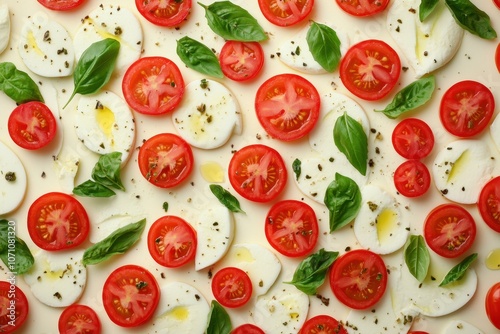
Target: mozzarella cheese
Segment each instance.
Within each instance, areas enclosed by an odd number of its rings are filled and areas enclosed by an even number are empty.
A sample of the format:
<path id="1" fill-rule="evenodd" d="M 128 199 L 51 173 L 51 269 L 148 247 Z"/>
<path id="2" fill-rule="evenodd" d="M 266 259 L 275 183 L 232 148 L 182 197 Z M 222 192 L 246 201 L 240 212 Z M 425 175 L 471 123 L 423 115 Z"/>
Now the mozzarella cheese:
<path id="1" fill-rule="evenodd" d="M 491 137 L 498 151 L 499 150 L 500 152 L 500 117 L 497 115 L 494 120 L 491 124 L 489 130 Z"/>
<path id="2" fill-rule="evenodd" d="M 10 29 L 11 31 L 10 22 L 10 16 L 8 6 L 5 4 L 0 4 L 0 54 L 6 49 L 9 43 L 10 39 Z"/>
<path id="3" fill-rule="evenodd" d="M 21 161 L 17 156 L 10 148 L 0 141 L 0 215 L 8 213 L 16 209 L 20 205 L 24 198 L 27 186 L 27 176 L 23 165 Z"/>
<path id="4" fill-rule="evenodd" d="M 62 191 L 66 193 L 72 193 L 74 186 L 74 182 L 78 169 L 80 159 L 74 150 L 66 146 L 61 151 L 57 156 L 54 161 L 53 166 L 60 185 Z"/>
<path id="5" fill-rule="evenodd" d="M 116 230 L 132 223 L 137 222 L 145 218 L 142 216 L 136 216 L 125 214 L 121 214 L 117 213 L 119 214 L 112 215 L 102 220 L 97 222 L 90 231 L 89 236 L 89 240 L 94 244 L 104 239 Z"/>
<path id="6" fill-rule="evenodd" d="M 476 327 L 464 321 L 458 320 L 452 320 L 446 327 L 444 330 L 443 334 L 484 334 L 484 332 L 480 330 Z"/>

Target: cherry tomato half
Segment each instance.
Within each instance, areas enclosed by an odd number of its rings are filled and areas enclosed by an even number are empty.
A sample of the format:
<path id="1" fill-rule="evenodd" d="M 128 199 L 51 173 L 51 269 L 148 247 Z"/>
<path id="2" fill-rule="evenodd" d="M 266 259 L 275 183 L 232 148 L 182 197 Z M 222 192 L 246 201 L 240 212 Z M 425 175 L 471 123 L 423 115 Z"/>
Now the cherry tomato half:
<path id="1" fill-rule="evenodd" d="M 495 54 L 495 62 L 498 72 L 500 72 L 500 42 L 497 46 Z"/>
<path id="2" fill-rule="evenodd" d="M 17 286 L 6 281 L 0 281 L 0 333 L 13 333 L 23 326 L 27 318 L 29 311 L 29 303 L 23 291 Z M 15 319 L 14 326 L 10 323 Z"/>
<path id="3" fill-rule="evenodd" d="M 251 297 L 253 288 L 252 287 L 252 283 L 248 275 L 243 270 L 233 267 L 226 267 L 216 272 L 212 279 L 212 291 L 215 298 L 222 306 L 233 308 L 242 306 L 248 302 Z"/>
<path id="4" fill-rule="evenodd" d="M 220 52 L 219 59 L 223 74 L 230 79 L 236 81 L 246 81 L 255 78 L 260 72 L 264 63 L 264 52 L 259 42 L 248 42 L 234 41 L 230 40 L 225 43 Z"/>
<path id="5" fill-rule="evenodd" d="M 430 127 L 422 120 L 414 118 L 407 118 L 398 123 L 394 129 L 392 135 L 392 144 L 398 154 L 407 159 L 422 159 L 429 155 L 433 148 L 434 144 L 434 136 Z"/>
<path id="6" fill-rule="evenodd" d="M 192 0 L 186 0 L 165 1 L 159 0 L 135 0 L 136 7 L 142 16 L 152 23 L 156 25 L 168 27 L 175 27 L 184 21 L 190 12 L 192 5 Z"/>
<path id="7" fill-rule="evenodd" d="M 258 2 L 261 12 L 268 21 L 275 25 L 284 27 L 296 24 L 304 20 L 310 13 L 314 4 L 314 0 L 285 0 L 287 1 L 279 0 L 258 0 Z"/>
<path id="8" fill-rule="evenodd" d="M 341 9 L 347 13 L 354 16 L 361 17 L 371 16 L 381 12 L 385 10 L 390 0 L 335 0 Z"/>
<path id="9" fill-rule="evenodd" d="M 343 325 L 334 318 L 330 316 L 326 315 L 319 315 L 314 317 L 307 320 L 303 325 L 298 334 L 348 334 L 347 330 L 343 326 Z"/>
<path id="10" fill-rule="evenodd" d="M 263 330 L 256 326 L 252 324 L 244 324 L 242 325 L 241 325 L 231 331 L 231 334 L 265 334 L 265 332 Z"/>
<path id="11" fill-rule="evenodd" d="M 441 122 L 446 130 L 452 134 L 459 137 L 472 137 L 482 132 L 489 124 L 494 112 L 495 106 L 494 96 L 488 88 L 479 82 L 467 80 L 456 83 L 446 91 L 442 98 L 440 108 L 440 116 Z"/>
<path id="12" fill-rule="evenodd" d="M 456 204 L 449 203 L 440 205 L 433 209 L 428 215 L 424 224 L 424 237 L 426 242 L 433 251 L 439 255 L 448 258 L 458 257 L 467 251 L 472 245 L 475 239 L 476 233 L 476 225 L 474 219 L 467 210 Z"/>
<path id="13" fill-rule="evenodd" d="M 498 8 L 500 9 L 500 0 L 493 0 L 494 3 L 497 7 Z"/>
<path id="14" fill-rule="evenodd" d="M 88 216 L 86 211 L 79 201 L 67 194 L 55 192 L 51 192 L 41 196 L 33 202 L 28 211 L 27 223 L 28 227 L 28 231 L 33 242 L 39 247 L 45 250 L 52 251 L 76 247 L 86 240 L 89 233 L 90 225 Z"/>
<path id="15" fill-rule="evenodd" d="M 91 308 L 85 305 L 77 304 L 73 304 L 64 309 L 59 318 L 58 325 L 59 333 L 62 334 L 84 333 L 85 334 L 97 334 L 101 333 L 101 324 L 97 315 L 95 311 Z"/>
<path id="16" fill-rule="evenodd" d="M 402 163 L 394 172 L 394 183 L 397 190 L 400 194 L 406 197 L 419 197 L 426 193 L 430 186 L 431 180 L 429 171 L 425 164 L 424 164 L 418 160 L 409 160 Z"/>
<path id="17" fill-rule="evenodd" d="M 500 177 L 496 177 L 491 180 L 485 185 L 481 191 L 478 202 L 478 208 L 482 218 L 489 227 L 495 231 L 500 233 Z"/>
<path id="18" fill-rule="evenodd" d="M 318 120 L 320 107 L 320 96 L 313 84 L 301 76 L 293 74 L 281 74 L 270 78 L 261 85 L 256 93 L 255 106 L 258 120 L 268 134 L 274 138 L 285 141 L 292 141 L 303 137 L 311 132 Z"/>
<path id="19" fill-rule="evenodd" d="M 485 301 L 485 305 L 486 313 L 491 323 L 498 329 L 500 329 L 500 282 L 493 285 L 488 291 L 486 295 Z"/>
<path id="20" fill-rule="evenodd" d="M 36 0 L 45 7 L 52 10 L 60 11 L 64 11 L 71 10 L 81 5 L 86 1 L 84 0 Z"/>
<path id="21" fill-rule="evenodd" d="M 350 47 L 342 59 L 340 65 L 340 78 L 344 85 L 351 93 L 360 98 L 367 100 L 378 100 L 386 96 L 394 87 L 398 82 L 401 70 L 401 64 L 399 56 L 394 49 L 384 42 L 380 40 L 376 40 L 372 39 L 363 41 Z"/>

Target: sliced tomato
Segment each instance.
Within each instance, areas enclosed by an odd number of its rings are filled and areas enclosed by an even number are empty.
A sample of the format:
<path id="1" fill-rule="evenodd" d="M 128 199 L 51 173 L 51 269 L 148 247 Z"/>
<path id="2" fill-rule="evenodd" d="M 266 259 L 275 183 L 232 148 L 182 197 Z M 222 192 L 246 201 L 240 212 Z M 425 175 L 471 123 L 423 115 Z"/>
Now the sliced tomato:
<path id="1" fill-rule="evenodd" d="M 440 116 L 441 122 L 446 130 L 453 135 L 460 137 L 472 137 L 482 132 L 489 124 L 495 109 L 495 102 L 494 97 L 490 90 L 482 84 L 475 81 L 467 80 L 456 83 L 446 91 L 442 98 L 440 106 Z"/>
<path id="2" fill-rule="evenodd" d="M 249 200 L 257 202 L 267 202 L 272 200 L 279 196 L 284 189 L 287 181 L 287 172 L 285 164 L 280 154 L 272 148 L 264 145 L 256 144 L 244 147 L 236 152 L 232 157 L 229 164 L 228 173 L 229 179 L 232 186 L 240 195 Z"/>
<path id="3" fill-rule="evenodd" d="M 83 4 L 86 0 L 36 0 L 45 7 L 52 10 L 61 11 L 65 11 L 74 9 Z"/>
<path id="4" fill-rule="evenodd" d="M 429 155 L 433 148 L 434 144 L 434 136 L 430 127 L 422 120 L 414 118 L 407 118 L 398 123 L 394 129 L 392 135 L 392 144 L 398 154 L 407 159 L 422 159 Z"/>
<path id="5" fill-rule="evenodd" d="M 397 190 L 400 194 L 406 197 L 419 197 L 426 193 L 430 187 L 431 179 L 429 171 L 425 164 L 417 160 L 409 160 L 402 163 L 394 172 L 394 183 Z"/>
<path id="6" fill-rule="evenodd" d="M 123 327 L 136 327 L 148 321 L 153 315 L 158 305 L 160 297 L 160 290 L 157 282 L 153 275 L 146 269 L 136 265 L 125 265 L 114 270 L 105 281 L 102 294 L 104 308 L 110 319 L 116 324 Z"/>
<path id="7" fill-rule="evenodd" d="M 212 279 L 212 292 L 216 300 L 223 306 L 230 308 L 240 307 L 246 304 L 252 296 L 252 283 L 248 275 L 243 270 L 233 267 L 226 267 L 216 272 Z"/>
<path id="8" fill-rule="evenodd" d="M 494 3 L 497 7 L 498 8 L 500 9 L 500 0 L 493 0 Z"/>
<path id="9" fill-rule="evenodd" d="M 155 221 L 150 228 L 148 235 L 148 248 L 151 255 L 156 262 L 161 265 L 172 268 L 183 266 L 194 259 L 197 245 L 196 233 L 192 226 L 180 217 L 174 216 L 164 216 Z"/>
<path id="10" fill-rule="evenodd" d="M 135 0 L 136 7 L 142 16 L 152 23 L 156 25 L 168 27 L 175 27 L 185 20 L 190 12 L 192 5 L 192 0 Z"/>
<path id="11" fill-rule="evenodd" d="M 361 17 L 371 16 L 379 13 L 385 10 L 390 0 L 335 0 L 341 9 L 347 13 L 354 16 Z"/>
<path id="12" fill-rule="evenodd" d="M 266 237 L 271 246 L 283 255 L 291 257 L 300 257 L 308 254 L 315 248 L 319 234 L 317 219 L 315 212 L 309 205 L 303 202 L 294 200 L 284 200 L 278 202 L 271 207 L 266 217 L 265 232 Z"/>
<path id="13" fill-rule="evenodd" d="M 8 121 L 8 127 L 9 135 L 16 144 L 22 148 L 32 150 L 39 149 L 48 145 L 54 138 L 56 134 L 57 128 L 56 120 L 53 114 L 50 110 L 44 103 L 36 101 L 33 101 L 21 104 L 14 109 L 10 115 Z"/>
<path id="14" fill-rule="evenodd" d="M 424 224 L 424 237 L 426 242 L 433 251 L 439 255 L 448 258 L 454 258 L 460 256 L 470 249 L 475 239 L 476 233 L 476 225 L 474 220 L 470 213 L 462 207 L 456 204 L 449 203 L 440 205 L 433 209 L 428 215 Z"/>
<path id="15" fill-rule="evenodd" d="M 219 59 L 223 74 L 230 79 L 236 81 L 247 81 L 256 77 L 260 72 L 264 63 L 264 52 L 259 42 L 250 42 L 232 41 L 230 40 L 225 43 L 220 52 Z"/>
<path id="16" fill-rule="evenodd" d="M 88 216 L 86 211 L 80 202 L 73 197 L 64 193 L 52 192 L 41 196 L 33 202 L 28 211 L 27 223 L 28 227 L 28 231 L 33 242 L 40 248 L 50 251 L 73 248 L 85 241 L 89 233 L 90 224 Z"/>
<path id="17" fill-rule="evenodd" d="M 500 72 L 500 42 L 497 46 L 495 54 L 495 62 L 498 72 Z M 499 7 L 500 9 L 500 4 Z"/>
<path id="18" fill-rule="evenodd" d="M 64 309 L 59 318 L 58 324 L 59 334 L 97 334 L 101 333 L 101 324 L 97 315 L 93 309 L 85 305 L 77 304 L 73 304 Z"/>
<path id="19" fill-rule="evenodd" d="M 29 304 L 25 294 L 19 287 L 6 281 L 0 281 L 0 333 L 12 333 L 19 330 L 23 325 L 28 317 L 29 309 Z"/>
<path id="20" fill-rule="evenodd" d="M 310 13 L 314 4 L 314 0 L 257 0 L 262 13 L 267 20 L 275 25 L 284 27 L 294 25 L 304 20 Z"/>
<path id="21" fill-rule="evenodd" d="M 334 318 L 330 316 L 326 315 L 318 315 L 307 320 L 303 325 L 298 334 L 348 334 L 347 330 L 346 330 L 342 324 Z"/>
<path id="22" fill-rule="evenodd" d="M 373 39 L 363 41 L 350 47 L 342 59 L 340 66 L 340 78 L 346 88 L 354 95 L 365 100 L 379 100 L 386 96 L 395 86 L 398 82 L 401 70 L 401 64 L 399 56 L 393 48 L 383 41 Z"/>
<path id="23" fill-rule="evenodd" d="M 384 261 L 379 255 L 368 250 L 358 249 L 346 253 L 337 259 L 334 263 L 330 272 L 329 281 L 333 292 L 337 299 L 345 305 L 354 309 L 366 309 L 376 304 L 381 298 L 386 290 L 387 282 L 387 270 Z"/>
<path id="24" fill-rule="evenodd" d="M 255 105 L 258 120 L 268 134 L 274 138 L 285 141 L 292 141 L 301 138 L 310 133 L 318 121 L 320 106 L 320 96 L 313 84 L 304 78 L 294 74 L 281 74 L 273 77 L 264 82 L 259 88 L 256 94 Z"/>
<path id="25" fill-rule="evenodd" d="M 249 323 L 238 326 L 231 331 L 231 334 L 265 334 L 265 332 L 263 330 L 256 326 L 252 324 L 247 324 Z"/>
<path id="26" fill-rule="evenodd" d="M 485 185 L 481 191 L 478 202 L 478 206 L 481 216 L 484 221 L 489 227 L 495 231 L 500 233 L 500 177 L 496 177 L 491 180 Z"/>
<path id="27" fill-rule="evenodd" d="M 193 167 L 194 161 L 192 150 L 188 143 L 184 139 L 174 134 L 166 133 L 156 135 L 144 142 L 139 151 L 138 160 L 140 170 L 143 176 L 151 183 L 156 186 L 163 188 L 168 188 L 176 186 L 185 180 L 191 173 Z"/>
<path id="28" fill-rule="evenodd" d="M 493 285 L 488 291 L 485 298 L 485 305 L 486 313 L 491 323 L 498 329 L 500 329 L 500 282 Z"/>

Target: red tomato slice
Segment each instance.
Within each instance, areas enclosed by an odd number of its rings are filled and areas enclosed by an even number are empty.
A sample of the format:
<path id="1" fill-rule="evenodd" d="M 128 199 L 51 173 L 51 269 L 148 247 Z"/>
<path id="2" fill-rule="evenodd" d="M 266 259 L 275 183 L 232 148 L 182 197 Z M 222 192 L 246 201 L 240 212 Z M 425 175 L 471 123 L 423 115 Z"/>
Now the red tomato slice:
<path id="1" fill-rule="evenodd" d="M 433 251 L 439 255 L 448 258 L 454 258 L 459 256 L 469 250 L 475 240 L 476 232 L 476 225 L 474 220 L 468 211 L 458 205 L 452 203 L 439 205 L 430 212 L 427 217 L 424 224 L 424 237 L 426 242 Z"/>
<path id="2" fill-rule="evenodd" d="M 351 93 L 360 98 L 367 100 L 378 100 L 386 96 L 394 87 L 398 82 L 401 70 L 401 64 L 399 56 L 393 48 L 384 42 L 379 40 L 366 40 L 350 47 L 342 59 L 340 66 L 340 78 L 344 85 Z"/>
<path id="3" fill-rule="evenodd" d="M 257 0 L 261 11 L 267 20 L 275 25 L 284 27 L 293 25 L 298 23 L 305 19 L 310 13 L 314 4 L 314 0 Z"/>
<path id="4" fill-rule="evenodd" d="M 347 306 L 356 309 L 366 309 L 376 304 L 381 298 L 386 290 L 387 282 L 387 272 L 385 264 L 383 260 L 379 255 L 367 250 L 361 249 L 357 249 L 346 253 L 337 259 L 334 263 L 330 272 L 329 281 L 333 292 L 337 299 Z"/>
<path id="5" fill-rule="evenodd" d="M 86 211 L 79 201 L 73 197 L 64 193 L 52 192 L 43 195 L 34 201 L 29 209 L 27 221 L 28 231 L 33 242 L 39 247 L 45 250 L 52 251 L 76 247 L 86 240 L 90 229 L 89 219 Z"/>
<path id="6" fill-rule="evenodd" d="M 221 305 L 230 308 L 234 308 L 242 306 L 248 302 L 252 294 L 252 283 L 248 275 L 243 270 L 233 267 L 225 267 L 227 268 L 220 269 L 213 277 L 211 286 L 214 297 Z"/>
<path id="7" fill-rule="evenodd" d="M 66 308 L 61 314 L 59 318 L 58 324 L 59 334 L 74 334 L 78 333 L 85 334 L 97 334 L 101 333 L 101 325 L 98 317 L 95 311 L 91 308 L 85 305 L 73 304 Z"/>
<path id="8" fill-rule="evenodd" d="M 342 324 L 332 317 L 327 315 L 319 315 L 314 317 L 307 320 L 302 327 L 299 332 L 299 334 L 348 334 L 348 333 Z"/>
<path id="9" fill-rule="evenodd" d="M 337 4 L 339 5 L 342 10 L 351 15 L 359 17 L 371 16 L 381 12 L 385 10 L 390 0 L 336 0 Z"/>
<path id="10" fill-rule="evenodd" d="M 258 119 L 268 134 L 274 138 L 285 141 L 292 141 L 303 137 L 309 133 L 313 129 L 319 118 L 320 102 L 320 96 L 313 84 L 304 78 L 294 74 L 281 74 L 273 77 L 264 82 L 259 88 L 256 94 L 255 103 L 255 107 Z"/>
<path id="11" fill-rule="evenodd" d="M 31 101 L 20 105 L 15 108 L 10 115 L 8 121 L 8 128 L 9 134 L 13 141 L 19 146 L 25 149 L 33 150 L 41 148 L 49 144 L 55 137 L 57 129 L 56 119 L 50 110 L 44 103 L 36 101 Z"/>
<path id="12" fill-rule="evenodd" d="M 434 144 L 434 136 L 430 127 L 422 120 L 414 118 L 407 118 L 397 124 L 392 134 L 392 144 L 398 154 L 407 159 L 422 159 L 429 155 L 433 148 Z"/>
<path id="13" fill-rule="evenodd" d="M 430 186 L 431 177 L 428 169 L 425 164 L 417 160 L 408 160 L 403 163 L 395 170 L 394 177 L 394 183 L 396 188 L 399 193 L 406 197 L 419 197 L 426 193 Z"/>
<path id="14" fill-rule="evenodd" d="M 500 9 L 500 0 L 493 0 L 494 3 L 497 7 L 498 8 Z"/>
<path id="15" fill-rule="evenodd" d="M 123 77 L 122 88 L 124 98 L 132 109 L 142 114 L 155 115 L 163 114 L 171 111 L 177 107 L 181 101 L 184 94 L 185 87 L 182 75 L 179 69 L 175 63 L 168 59 L 163 57 L 144 57 L 134 62 L 128 69 Z"/>
<path id="16" fill-rule="evenodd" d="M 168 188 L 176 186 L 185 180 L 190 174 L 192 170 L 194 161 L 192 150 L 188 143 L 184 139 L 174 134 L 166 133 L 156 135 L 144 142 L 140 149 L 138 159 L 139 167 L 142 174 L 149 182 L 156 186 L 163 188 Z"/>
<path id="17" fill-rule="evenodd" d="M 71 10 L 81 5 L 86 1 L 84 0 L 36 0 L 45 7 L 52 10 L 60 11 L 64 11 Z"/>
<path id="18" fill-rule="evenodd" d="M 234 328 L 231 332 L 231 334 L 265 334 L 265 332 L 263 330 L 256 326 L 252 324 L 244 324 L 236 328 Z"/>
<path id="19" fill-rule="evenodd" d="M 21 289 L 17 286 L 6 281 L 0 281 L 0 333 L 13 333 L 22 327 L 26 320 L 29 312 L 29 306 L 27 298 Z M 14 326 L 11 324 L 14 323 Z"/>
<path id="20" fill-rule="evenodd" d="M 222 48 L 219 57 L 222 71 L 225 76 L 234 81 L 246 81 L 255 78 L 260 72 L 264 63 L 264 53 L 260 43 L 256 42 L 227 41 Z"/>
<path id="21" fill-rule="evenodd" d="M 249 200 L 257 202 L 267 202 L 272 200 L 279 196 L 284 189 L 287 181 L 287 172 L 285 164 L 280 154 L 272 148 L 264 145 L 256 144 L 247 146 L 237 151 L 231 159 L 228 170 L 229 179 L 232 186 L 240 195 Z"/>
<path id="22" fill-rule="evenodd" d="M 283 200 L 273 205 L 267 214 L 265 228 L 265 234 L 268 241 L 272 247 L 285 256 L 294 257 L 299 257 L 309 254 L 314 248 L 317 242 L 319 234 L 318 227 L 317 218 L 314 211 L 310 206 L 303 202 L 294 200 Z"/>
<path id="23" fill-rule="evenodd" d="M 500 233 L 500 177 L 496 177 L 488 182 L 482 189 L 479 197 L 478 204 L 479 211 L 483 220 L 489 227 L 495 231 Z"/>
<path id="24" fill-rule="evenodd" d="M 500 74 L 500 42 L 497 46 L 495 54 L 495 63 L 498 71 Z M 500 9 L 500 4 L 499 7 Z"/>
<path id="25" fill-rule="evenodd" d="M 440 108 L 440 119 L 445 129 L 452 134 L 459 137 L 472 137 L 482 132 L 489 124 L 495 109 L 495 103 L 494 96 L 488 88 L 479 82 L 467 80 L 456 83 L 446 91 L 442 98 Z"/>
<path id="26" fill-rule="evenodd" d="M 174 216 L 164 216 L 155 221 L 151 227 L 148 234 L 148 248 L 151 255 L 156 262 L 161 265 L 172 268 L 179 267 L 193 260 L 195 256 L 197 243 L 196 233 L 192 226 L 181 218 Z"/>
<path id="27" fill-rule="evenodd" d="M 160 290 L 157 282 L 153 275 L 146 269 L 136 265 L 126 265 L 116 269 L 112 272 L 104 283 L 102 295 L 104 308 L 110 319 L 116 324 L 123 327 L 136 327 L 148 321 L 153 315 L 158 305 L 160 297 Z"/>
<path id="28" fill-rule="evenodd" d="M 500 282 L 493 285 L 488 291 L 485 298 L 485 305 L 486 313 L 491 323 L 498 329 L 500 329 Z"/>
<path id="29" fill-rule="evenodd" d="M 175 27 L 185 20 L 190 12 L 192 5 L 192 0 L 135 0 L 136 6 L 141 15 L 153 24 L 168 27 Z"/>

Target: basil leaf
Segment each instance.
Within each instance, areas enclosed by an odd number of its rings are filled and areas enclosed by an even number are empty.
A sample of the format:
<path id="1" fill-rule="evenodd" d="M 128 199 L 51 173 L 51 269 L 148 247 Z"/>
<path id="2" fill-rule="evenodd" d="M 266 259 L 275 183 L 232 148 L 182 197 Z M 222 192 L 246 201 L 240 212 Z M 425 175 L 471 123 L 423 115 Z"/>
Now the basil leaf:
<path id="1" fill-rule="evenodd" d="M 330 183 L 325 193 L 324 203 L 329 211 L 330 232 L 337 230 L 348 224 L 356 217 L 361 207 L 362 198 L 360 190 L 357 184 L 351 179 L 336 172 L 335 176 L 335 180 Z"/>
<path id="2" fill-rule="evenodd" d="M 4 92 L 9 97 L 17 103 L 15 104 L 20 104 L 31 101 L 37 101 L 44 102 L 43 96 L 41 94 L 38 86 L 28 74 L 22 71 L 18 70 L 14 64 L 10 62 L 2 62 L 0 65 L 0 90 Z"/>
<path id="3" fill-rule="evenodd" d="M 94 265 L 106 260 L 114 255 L 124 253 L 138 241 L 146 225 L 146 219 L 143 219 L 137 222 L 129 224 L 118 229 L 102 240 L 85 250 L 82 261 L 84 265 Z"/>
<path id="4" fill-rule="evenodd" d="M 213 32 L 227 40 L 246 41 L 246 42 L 257 41 L 265 41 L 268 37 L 264 30 L 253 16 L 246 10 L 230 1 L 218 1 L 207 6 L 199 2 L 197 3 L 205 9 L 205 15 L 208 25 L 213 31 Z"/>
<path id="5" fill-rule="evenodd" d="M 435 9 L 439 2 L 439 0 L 421 0 L 421 2 L 419 8 L 419 18 L 421 22 L 425 21 L 425 20 Z"/>
<path id="6" fill-rule="evenodd" d="M 368 156 L 368 138 L 360 123 L 345 113 L 344 115 L 338 118 L 334 126 L 334 140 L 335 144 L 340 151 L 345 154 L 348 160 L 362 175 L 366 175 Z"/>
<path id="7" fill-rule="evenodd" d="M 439 285 L 440 287 L 457 281 L 463 278 L 463 277 L 470 266 L 475 260 L 476 259 L 478 254 L 477 253 L 473 253 L 467 257 L 458 264 L 451 269 L 446 275 L 442 281 Z"/>
<path id="8" fill-rule="evenodd" d="M 327 72 L 332 72 L 337 68 L 341 58 L 340 45 L 341 43 L 335 31 L 331 28 L 323 24 L 312 21 L 311 25 L 307 33 L 306 38 L 309 48 L 309 50 L 313 56 L 314 60 L 320 64 Z"/>
<path id="9" fill-rule="evenodd" d="M 496 32 L 491 25 L 489 16 L 483 11 L 478 8 L 469 0 L 445 0 L 446 5 L 450 10 L 457 24 L 467 31 L 484 39 L 493 39 L 497 37 Z"/>
<path id="10" fill-rule="evenodd" d="M 102 185 L 120 190 L 125 191 L 125 187 L 123 186 L 120 175 L 121 167 L 121 162 L 122 152 L 112 152 L 101 156 L 92 171 L 92 178 L 98 183 Z"/>
<path id="11" fill-rule="evenodd" d="M 26 243 L 15 235 L 17 226 L 9 224 L 9 220 L 1 219 L 0 222 L 0 258 L 7 267 L 9 271 L 17 275 L 21 275 L 27 272 L 31 268 L 34 263 L 34 258 Z M 14 243 L 10 242 L 9 240 L 14 240 Z M 14 246 L 9 247 L 10 243 Z"/>
<path id="12" fill-rule="evenodd" d="M 389 105 L 383 110 L 374 110 L 377 112 L 383 112 L 388 118 L 394 119 L 406 112 L 417 108 L 425 104 L 430 100 L 435 89 L 435 78 L 432 74 L 431 76 L 419 79 L 405 87 L 397 93 Z"/>
<path id="13" fill-rule="evenodd" d="M 177 54 L 186 66 L 203 74 L 219 78 L 224 78 L 217 56 L 205 45 L 189 37 L 186 36 L 177 41 L 177 46 L 176 50 Z"/>
<path id="14" fill-rule="evenodd" d="M 226 310 L 216 301 L 212 299 L 211 305 L 211 309 L 208 316 L 208 321 L 207 325 L 206 334 L 228 334 L 232 331 L 232 326 L 230 318 Z"/>
<path id="15" fill-rule="evenodd" d="M 114 191 L 103 185 L 91 180 L 88 180 L 80 184 L 73 189 L 73 194 L 84 197 L 110 197 L 116 195 Z"/>
<path id="16" fill-rule="evenodd" d="M 325 251 L 324 249 L 320 249 L 319 252 L 310 255 L 299 264 L 294 273 L 292 281 L 284 283 L 292 284 L 301 291 L 309 295 L 315 295 L 318 289 L 324 282 L 328 270 L 338 256 L 338 252 Z"/>
<path id="17" fill-rule="evenodd" d="M 429 252 L 425 243 L 423 236 L 419 235 L 410 235 L 409 241 L 405 247 L 404 253 L 405 259 L 406 264 L 410 272 L 419 282 L 423 282 L 427 275 L 430 262 L 430 257 Z"/>
<path id="18" fill-rule="evenodd" d="M 162 206 L 164 211 L 167 212 L 168 212 L 169 204 L 168 202 L 164 202 Z"/>
<path id="19" fill-rule="evenodd" d="M 292 164 L 292 169 L 295 174 L 296 178 L 296 180 L 298 180 L 300 176 L 301 172 L 301 161 L 299 159 L 295 159 Z"/>
<path id="20" fill-rule="evenodd" d="M 78 62 L 73 75 L 74 83 L 74 89 L 72 94 L 63 109 L 66 107 L 77 93 L 84 95 L 93 94 L 103 87 L 109 80 L 115 67 L 120 47 L 120 44 L 117 40 L 110 38 L 105 39 L 91 44 L 83 53 Z"/>
<path id="21" fill-rule="evenodd" d="M 209 186 L 212 193 L 216 196 L 220 203 L 227 207 L 230 211 L 235 212 L 245 213 L 241 208 L 238 199 L 229 192 L 219 185 L 212 184 Z"/>

